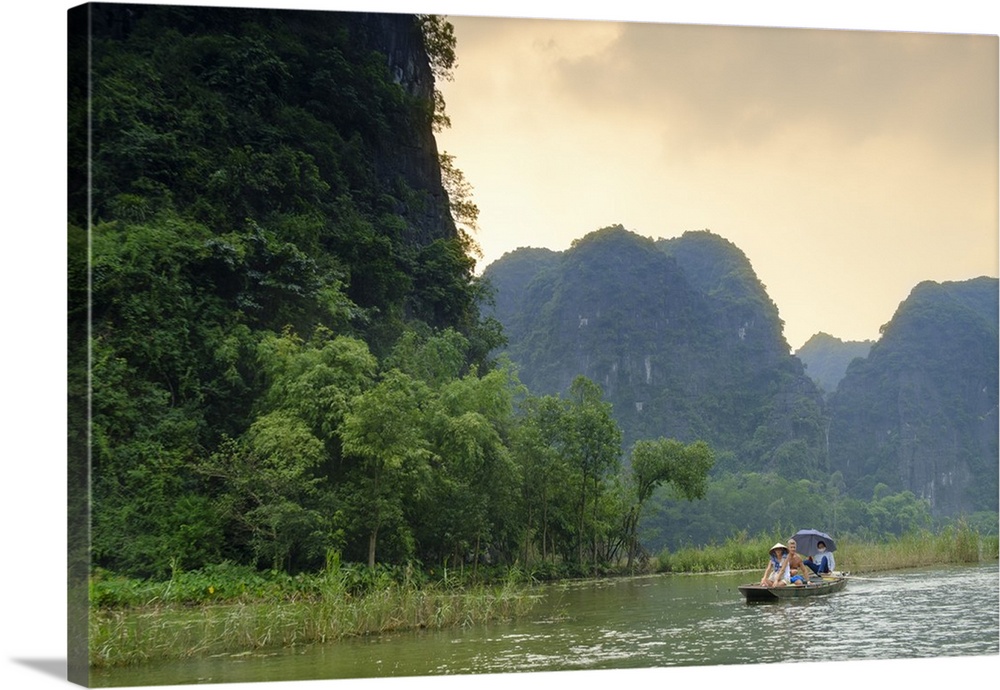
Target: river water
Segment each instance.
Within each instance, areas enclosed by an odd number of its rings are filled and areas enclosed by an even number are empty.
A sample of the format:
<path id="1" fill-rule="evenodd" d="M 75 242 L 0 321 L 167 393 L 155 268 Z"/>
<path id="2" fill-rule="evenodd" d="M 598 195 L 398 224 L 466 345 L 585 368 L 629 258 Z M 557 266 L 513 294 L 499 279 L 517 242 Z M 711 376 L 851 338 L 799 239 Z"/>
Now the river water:
<path id="1" fill-rule="evenodd" d="M 753 574 L 671 575 L 565 583 L 540 588 L 541 602 L 528 618 L 510 623 L 452 630 L 403 633 L 252 655 L 229 656 L 94 672 L 91 686 L 131 686 L 293 680 L 379 678 L 469 674 L 747 664 L 800 661 L 827 661 L 993 655 L 1000 653 L 1000 583 L 997 563 L 984 565 L 921 569 L 855 577 L 839 594 L 767 604 L 745 604 L 736 587 L 753 578 Z"/>

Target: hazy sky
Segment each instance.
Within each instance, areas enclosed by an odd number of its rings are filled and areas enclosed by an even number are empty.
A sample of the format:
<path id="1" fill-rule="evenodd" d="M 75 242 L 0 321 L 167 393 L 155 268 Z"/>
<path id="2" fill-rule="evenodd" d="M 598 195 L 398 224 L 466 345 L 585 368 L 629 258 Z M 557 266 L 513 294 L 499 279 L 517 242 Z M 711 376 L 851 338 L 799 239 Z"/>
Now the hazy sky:
<path id="1" fill-rule="evenodd" d="M 920 280 L 958 280 L 998 273 L 997 38 L 992 36 L 840 30 L 762 28 L 584 20 L 512 19 L 452 15 L 459 62 L 452 81 L 440 84 L 453 126 L 437 136 L 439 148 L 450 153 L 473 187 L 473 199 L 480 209 L 478 240 L 484 254 L 480 267 L 521 246 L 544 246 L 560 250 L 591 230 L 618 223 L 645 237 L 672 237 L 706 227 L 741 247 L 777 305 L 793 350 L 819 330 L 844 339 L 873 339 Z"/>

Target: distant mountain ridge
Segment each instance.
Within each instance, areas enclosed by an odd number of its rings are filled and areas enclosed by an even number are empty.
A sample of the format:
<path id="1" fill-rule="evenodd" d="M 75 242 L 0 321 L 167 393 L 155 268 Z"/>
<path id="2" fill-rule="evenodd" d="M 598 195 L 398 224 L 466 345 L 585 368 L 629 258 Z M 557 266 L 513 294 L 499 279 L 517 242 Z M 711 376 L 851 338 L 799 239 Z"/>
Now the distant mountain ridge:
<path id="1" fill-rule="evenodd" d="M 806 372 L 827 395 L 835 392 L 838 384 L 845 374 L 848 366 L 853 359 L 867 357 L 875 341 L 844 341 L 826 333 L 821 332 L 814 335 L 794 353 L 806 365 Z"/>
<path id="2" fill-rule="evenodd" d="M 718 453 L 716 472 L 777 472 L 788 478 L 826 479 L 839 472 L 848 495 L 870 501 L 880 484 L 927 499 L 936 515 L 997 510 L 997 339 L 998 287 L 996 278 L 918 285 L 885 327 L 879 342 L 846 343 L 824 333 L 813 337 L 793 356 L 783 334 L 779 313 L 743 252 L 727 240 L 708 231 L 688 232 L 677 238 L 653 240 L 614 226 L 590 233 L 562 252 L 521 247 L 488 266 L 483 275 L 497 290 L 494 314 L 508 337 L 507 353 L 519 368 L 521 379 L 534 394 L 563 393 L 576 375 L 585 375 L 601 386 L 623 431 L 626 448 L 637 439 L 666 436 L 689 442 L 700 438 L 711 443 Z"/>

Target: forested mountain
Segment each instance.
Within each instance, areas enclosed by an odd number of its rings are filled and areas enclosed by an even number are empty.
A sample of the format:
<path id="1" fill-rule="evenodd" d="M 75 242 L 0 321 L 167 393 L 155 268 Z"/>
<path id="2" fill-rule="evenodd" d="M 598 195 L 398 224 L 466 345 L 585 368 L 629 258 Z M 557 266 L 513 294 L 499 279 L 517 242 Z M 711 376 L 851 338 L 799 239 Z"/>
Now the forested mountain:
<path id="1" fill-rule="evenodd" d="M 351 318 L 377 349 L 392 341 L 408 317 L 443 327 L 476 317 L 469 295 L 439 288 L 455 276 L 470 283 L 469 238 L 456 230 L 442 182 L 440 162 L 432 131 L 436 117 L 434 79 L 419 22 L 404 15 L 155 6 L 92 4 L 91 74 L 78 74 L 70 129 L 90 135 L 96 147 L 90 160 L 82 151 L 70 156 L 70 222 L 82 228 L 86 217 L 122 228 L 173 215 L 190 222 L 174 231 L 199 242 L 198 232 L 212 237 L 196 269 L 213 276 L 216 291 L 236 300 L 245 317 L 263 326 L 303 325 L 330 317 L 332 294 L 319 295 L 317 284 L 337 284 L 359 310 Z M 454 55 L 437 55 L 438 68 L 447 70 Z M 70 57 L 75 70 L 88 64 L 83 53 Z M 70 146 L 85 146 L 88 138 L 74 135 Z M 88 84 L 94 89 L 89 101 L 81 96 Z"/>
<path id="2" fill-rule="evenodd" d="M 479 312 L 486 286 L 473 273 L 475 207 L 452 158 L 436 150 L 434 130 L 448 123 L 434 79 L 447 77 L 455 61 L 453 27 L 435 16 L 95 4 L 70 12 L 69 289 L 70 583 L 86 630 L 87 580 L 104 572 L 154 578 L 231 562 L 294 573 L 344 561 L 365 564 L 374 579 L 390 571 L 408 579 L 486 562 L 582 574 L 643 555 L 637 536 L 638 515 L 655 487 L 669 483 L 690 500 L 703 494 L 713 454 L 707 444 L 650 438 L 635 446 L 632 469 L 622 468 L 623 440 L 599 385 L 576 376 L 562 396 L 533 396 L 493 354 L 503 339 L 499 324 Z"/>
<path id="3" fill-rule="evenodd" d="M 518 367 L 521 379 L 533 392 L 557 393 L 565 390 L 576 375 L 585 375 L 602 386 L 627 441 L 646 437 L 665 436 L 690 441 L 703 438 L 721 452 L 717 470 L 777 470 L 791 476 L 811 476 L 820 471 L 824 424 L 819 393 L 789 350 L 778 314 L 743 253 L 728 241 L 707 231 L 691 232 L 673 240 L 655 242 L 616 226 L 589 233 L 562 254 L 523 248 L 506 255 L 483 271 L 497 291 L 495 316 L 503 323 L 509 341 L 508 354 Z"/>
<path id="4" fill-rule="evenodd" d="M 813 336 L 794 353 L 805 365 L 807 374 L 815 381 L 825 394 L 833 393 L 846 372 L 848 366 L 854 359 L 867 357 L 873 344 L 873 341 L 844 341 L 821 331 Z"/>
<path id="5" fill-rule="evenodd" d="M 322 559 L 325 548 L 365 542 L 365 499 L 385 502 L 385 496 L 366 491 L 365 447 L 346 455 L 343 429 L 356 399 L 381 380 L 384 361 L 406 370 L 424 340 L 437 333 L 455 346 L 445 369 L 458 376 L 484 364 L 500 332 L 480 320 L 470 238 L 456 227 L 433 131 L 444 115 L 434 80 L 454 65 L 451 26 L 434 17 L 347 13 L 95 3 L 72 11 L 70 18 L 69 283 L 71 480 L 81 481 L 83 498 L 91 498 L 93 563 L 137 574 L 157 574 L 226 559 L 299 566 Z M 88 362 L 92 379 L 92 469 L 86 464 Z M 76 505 L 70 512 L 84 520 L 88 512 Z"/>
<path id="6" fill-rule="evenodd" d="M 896 312 L 866 359 L 853 360 L 830 403 L 830 470 L 841 472 L 851 495 L 868 497 L 879 482 L 894 491 L 907 490 L 928 500 L 936 514 L 997 510 L 998 480 L 998 279 L 983 277 L 967 281 L 942 283 L 926 282 L 917 285 Z"/>

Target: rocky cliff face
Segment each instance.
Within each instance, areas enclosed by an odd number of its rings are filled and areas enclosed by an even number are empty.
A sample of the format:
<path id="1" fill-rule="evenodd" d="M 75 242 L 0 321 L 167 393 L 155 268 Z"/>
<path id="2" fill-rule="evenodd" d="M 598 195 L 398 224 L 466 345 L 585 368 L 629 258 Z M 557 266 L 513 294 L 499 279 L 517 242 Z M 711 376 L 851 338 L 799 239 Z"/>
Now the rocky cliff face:
<path id="1" fill-rule="evenodd" d="M 377 153 L 376 170 L 383 183 L 397 187 L 401 184 L 413 190 L 423 190 L 424 198 L 399 207 L 398 211 L 411 219 L 416 230 L 415 243 L 425 245 L 440 235 L 440 228 L 448 228 L 452 237 L 456 232 L 442 184 L 438 151 L 431 124 L 428 120 L 419 122 L 409 122 L 404 128 L 408 135 L 404 138 L 383 140 Z M 358 33 L 371 49 L 385 56 L 392 78 L 411 97 L 422 103 L 433 104 L 435 83 L 420 28 L 413 15 L 381 13 L 343 14 L 346 21 L 356 26 Z"/>
<path id="2" fill-rule="evenodd" d="M 970 281 L 947 283 L 922 282 L 899 307 L 867 359 L 853 361 L 830 403 L 830 469 L 842 472 L 850 492 L 861 498 L 869 498 L 878 482 L 897 490 L 908 490 L 930 501 L 935 514 L 945 515 L 997 509 L 998 448 L 997 279 L 980 278 Z"/>
<path id="3" fill-rule="evenodd" d="M 432 125 L 435 82 L 417 16 L 404 14 L 101 3 L 88 5 L 85 19 L 95 40 L 125 42 L 151 24 L 201 42 L 203 54 L 195 76 L 219 94 L 240 93 L 242 97 L 226 104 L 227 116 L 250 110 L 258 120 L 234 137 L 231 146 L 266 150 L 276 147 L 275 143 L 300 129 L 312 128 L 315 139 L 304 145 L 328 179 L 333 192 L 360 197 L 373 187 L 382 190 L 377 200 L 352 198 L 371 208 L 389 204 L 389 211 L 405 220 L 404 239 L 413 246 L 424 246 L 438 238 L 458 236 L 442 184 L 439 156 Z M 217 47 L 246 51 L 243 61 L 234 60 L 227 74 L 219 76 Z M 327 159 L 356 155 L 365 159 L 330 171 L 322 168 Z M 179 123 L 146 123 L 170 136 L 188 136 Z M 249 132 L 263 120 L 274 129 L 263 135 Z M 214 133 L 221 139 L 228 138 L 226 115 Z M 333 124 L 341 141 L 319 130 Z M 263 102 L 282 102 L 287 108 L 260 108 Z M 402 95 L 387 88 L 390 81 L 402 88 Z M 337 189 L 342 177 L 347 190 Z"/>

